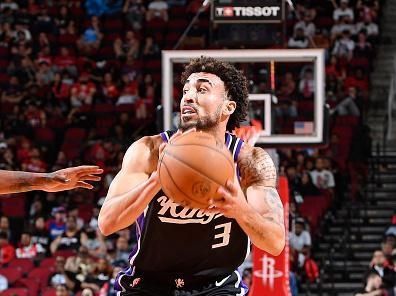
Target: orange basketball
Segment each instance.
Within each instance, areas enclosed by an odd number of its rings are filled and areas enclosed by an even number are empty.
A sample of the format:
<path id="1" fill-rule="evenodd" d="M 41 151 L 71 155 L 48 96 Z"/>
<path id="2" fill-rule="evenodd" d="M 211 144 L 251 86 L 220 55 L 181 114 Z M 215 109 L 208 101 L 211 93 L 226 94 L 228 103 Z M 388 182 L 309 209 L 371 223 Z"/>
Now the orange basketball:
<path id="1" fill-rule="evenodd" d="M 231 154 L 223 142 L 218 142 L 212 135 L 202 132 L 189 132 L 177 138 L 166 146 L 160 159 L 159 176 L 162 188 L 166 195 L 177 203 L 192 208 L 208 208 L 210 198 L 215 200 L 222 198 L 217 193 L 219 186 L 224 186 L 229 178 L 233 180 L 235 170 L 234 163 Z"/>

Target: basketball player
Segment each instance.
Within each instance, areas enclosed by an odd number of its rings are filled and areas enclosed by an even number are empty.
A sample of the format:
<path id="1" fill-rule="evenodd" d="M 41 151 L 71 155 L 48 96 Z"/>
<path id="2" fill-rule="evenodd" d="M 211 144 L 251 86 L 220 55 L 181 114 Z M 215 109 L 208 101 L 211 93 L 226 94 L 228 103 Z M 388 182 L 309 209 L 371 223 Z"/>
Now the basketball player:
<path id="1" fill-rule="evenodd" d="M 144 137 L 131 145 L 124 158 L 122 168 L 113 181 L 99 215 L 99 228 L 105 236 L 136 223 L 137 232 L 139 239 L 137 247 L 130 256 L 130 267 L 118 275 L 115 288 L 120 291 L 119 295 L 149 295 L 156 296 L 179 295 L 205 295 L 210 296 L 243 295 L 247 294 L 247 289 L 241 281 L 241 276 L 236 270 L 248 255 L 251 242 L 260 248 L 274 255 L 280 254 L 285 244 L 285 236 L 283 207 L 276 189 L 276 170 L 270 157 L 263 149 L 251 147 L 227 131 L 232 131 L 246 117 L 248 108 L 248 94 L 246 78 L 230 64 L 206 57 L 191 60 L 182 76 L 183 94 L 180 106 L 181 116 L 180 130 L 175 134 L 171 131 L 164 132 L 159 135 Z M 210 209 L 204 210 L 184 208 L 176 204 L 162 193 L 157 171 L 158 159 L 167 142 L 191 129 L 208 132 L 228 146 L 237 166 L 236 180 L 229 180 L 226 186 L 219 189 L 223 197 L 223 201 L 212 201 Z"/>
<path id="2" fill-rule="evenodd" d="M 23 192 L 35 190 L 41 190 L 49 192 L 54 192 L 74 189 L 79 187 L 88 189 L 92 189 L 94 187 L 85 181 L 99 181 L 100 177 L 96 175 L 103 173 L 103 170 L 96 166 L 79 166 L 77 167 L 66 168 L 50 173 L 38 173 L 15 171 L 0 170 L 0 194 L 6 194 Z"/>

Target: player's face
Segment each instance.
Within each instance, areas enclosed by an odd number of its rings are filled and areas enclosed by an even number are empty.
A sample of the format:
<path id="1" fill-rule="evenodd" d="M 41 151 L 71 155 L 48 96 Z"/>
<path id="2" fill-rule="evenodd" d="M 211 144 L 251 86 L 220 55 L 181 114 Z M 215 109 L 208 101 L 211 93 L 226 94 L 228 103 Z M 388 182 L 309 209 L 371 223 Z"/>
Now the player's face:
<path id="1" fill-rule="evenodd" d="M 194 127 L 200 130 L 207 130 L 217 126 L 221 121 L 227 119 L 227 109 L 229 112 L 229 106 L 235 103 L 227 99 L 224 82 L 216 75 L 209 73 L 200 72 L 191 74 L 183 88 L 183 96 L 180 105 L 180 110 L 181 114 L 180 119 L 180 129 L 183 131 Z M 235 108 L 233 106 L 231 114 Z"/>

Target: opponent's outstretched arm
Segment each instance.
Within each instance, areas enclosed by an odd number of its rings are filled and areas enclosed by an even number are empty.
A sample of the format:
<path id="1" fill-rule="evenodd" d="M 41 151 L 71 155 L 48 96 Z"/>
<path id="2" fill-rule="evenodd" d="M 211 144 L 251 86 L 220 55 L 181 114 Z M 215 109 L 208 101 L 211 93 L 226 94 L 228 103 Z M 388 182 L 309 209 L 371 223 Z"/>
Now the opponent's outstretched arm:
<path id="1" fill-rule="evenodd" d="M 237 181 L 229 181 L 225 187 L 220 187 L 219 191 L 225 199 L 223 201 L 213 202 L 214 210 L 223 213 L 226 217 L 234 218 L 256 246 L 275 256 L 281 253 L 285 245 L 285 234 L 283 206 L 275 186 L 276 186 L 276 169 L 272 160 L 268 154 L 263 149 L 259 148 L 250 147 L 246 145 L 242 150 L 238 162 L 241 178 L 241 187 L 237 183 Z"/>
<path id="2" fill-rule="evenodd" d="M 15 171 L 0 170 L 0 194 L 4 194 L 17 193 L 35 190 L 41 190 L 49 192 L 54 192 L 74 189 L 79 187 L 88 189 L 92 189 L 94 187 L 85 181 L 99 181 L 100 177 L 96 175 L 103 173 L 103 170 L 96 166 L 79 166 L 77 167 L 73 167 L 60 170 L 50 173 L 38 173 Z"/>
<path id="3" fill-rule="evenodd" d="M 113 180 L 99 214 L 98 221 L 98 225 L 101 232 L 106 236 L 129 226 L 135 222 L 137 218 L 141 215 L 152 199 L 157 194 L 161 188 L 156 171 L 156 167 L 158 158 L 158 147 L 156 152 L 153 138 L 149 137 L 144 137 L 130 146 L 124 157 L 122 167 L 120 171 Z"/>

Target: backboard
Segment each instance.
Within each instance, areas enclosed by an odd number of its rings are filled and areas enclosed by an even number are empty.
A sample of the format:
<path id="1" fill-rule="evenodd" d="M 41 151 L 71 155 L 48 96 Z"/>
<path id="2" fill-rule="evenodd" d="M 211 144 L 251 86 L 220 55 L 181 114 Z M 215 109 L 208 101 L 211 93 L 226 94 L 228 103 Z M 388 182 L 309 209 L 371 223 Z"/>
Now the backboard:
<path id="1" fill-rule="evenodd" d="M 180 115 L 178 111 L 178 102 L 181 98 L 180 94 L 174 92 L 182 89 L 182 85 L 177 80 L 184 67 L 190 59 L 202 56 L 209 56 L 235 64 L 237 68 L 243 70 L 249 81 L 250 101 L 249 116 L 247 124 L 252 119 L 261 121 L 263 128 L 257 140 L 257 145 L 268 146 L 291 145 L 321 145 L 326 139 L 326 125 L 324 90 L 325 70 L 324 49 L 277 49 L 275 50 L 202 50 L 162 51 L 162 92 L 164 113 L 163 118 L 164 129 L 171 129 L 177 127 L 177 120 Z"/>

